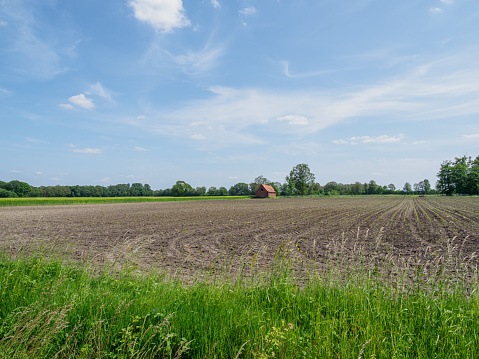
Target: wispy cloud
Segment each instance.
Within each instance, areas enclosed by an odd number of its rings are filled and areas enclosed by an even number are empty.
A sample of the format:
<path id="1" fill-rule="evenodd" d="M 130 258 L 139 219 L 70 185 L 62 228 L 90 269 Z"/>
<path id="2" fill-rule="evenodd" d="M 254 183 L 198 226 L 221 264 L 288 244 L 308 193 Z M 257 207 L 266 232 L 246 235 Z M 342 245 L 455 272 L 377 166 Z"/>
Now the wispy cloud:
<path id="1" fill-rule="evenodd" d="M 332 70 L 317 71 L 301 73 L 292 73 L 290 70 L 289 62 L 287 61 L 281 61 L 280 63 L 283 69 L 283 72 L 287 77 L 292 78 L 303 78 L 319 76 L 332 73 L 335 72 L 344 71 L 340 69 Z"/>
<path id="2" fill-rule="evenodd" d="M 112 100 L 111 91 L 108 90 L 103 87 L 100 82 L 95 83 L 97 84 L 90 85 L 90 91 L 91 93 L 101 97 L 111 102 L 112 102 Z"/>
<path id="3" fill-rule="evenodd" d="M 468 135 L 464 135 L 461 137 L 467 140 L 479 140 L 479 134 L 470 134 Z"/>
<path id="4" fill-rule="evenodd" d="M 214 8 L 218 8 L 220 7 L 220 3 L 216 0 L 211 0 L 210 2 Z"/>
<path id="5" fill-rule="evenodd" d="M 338 144 L 348 144 L 352 145 L 361 144 L 393 144 L 400 143 L 404 135 L 400 134 L 402 135 L 396 136 L 390 136 L 386 135 L 378 136 L 359 136 L 351 137 L 345 140 L 344 139 L 334 140 L 333 143 Z"/>
<path id="6" fill-rule="evenodd" d="M 60 36 L 50 39 L 47 31 L 44 30 L 46 26 L 40 22 L 35 14 L 35 5 L 21 1 L 2 1 L 0 4 L 0 13 L 5 17 L 0 20 L 0 26 L 7 27 L 9 36 L 5 38 L 5 46 L 8 50 L 7 54 L 11 57 L 11 63 L 15 64 L 8 69 L 14 71 L 18 75 L 44 79 L 48 79 L 62 73 L 68 71 L 68 68 L 62 65 L 62 58 L 61 54 L 64 48 Z"/>
<path id="7" fill-rule="evenodd" d="M 101 154 L 104 152 L 100 149 L 96 148 L 82 148 L 84 149 L 77 148 L 73 148 L 69 150 L 71 151 L 71 152 L 87 154 Z"/>
<path id="8" fill-rule="evenodd" d="M 175 64 L 182 69 L 184 73 L 191 74 L 202 74 L 212 69 L 216 64 L 218 59 L 222 56 L 224 49 L 223 47 L 216 47 L 212 48 L 208 43 L 202 50 L 196 51 L 189 50 L 185 53 L 180 55 L 173 55 L 167 52 Z"/>
<path id="9" fill-rule="evenodd" d="M 25 171 L 17 170 L 9 170 L 10 173 L 22 173 Z"/>
<path id="10" fill-rule="evenodd" d="M 303 116 L 299 115 L 289 115 L 285 116 L 277 118 L 278 121 L 285 121 L 294 126 L 305 126 L 309 124 L 309 122 L 307 118 Z"/>
<path id="11" fill-rule="evenodd" d="M 134 16 L 140 21 L 144 22 L 165 33 L 170 32 L 174 29 L 189 26 L 190 22 L 184 13 L 183 5 L 181 0 L 132 0 L 128 3 L 134 8 Z"/>
<path id="12" fill-rule="evenodd" d="M 440 0 L 441 2 L 447 5 L 453 4 L 454 2 L 454 0 Z"/>
<path id="13" fill-rule="evenodd" d="M 257 12 L 256 8 L 253 6 L 249 6 L 251 7 L 242 8 L 244 9 L 239 10 L 240 17 L 244 26 L 248 26 L 247 25 L 246 19 L 250 16 L 256 14 Z"/>
<path id="14" fill-rule="evenodd" d="M 49 142 L 42 140 L 34 138 L 28 137 L 24 138 L 29 142 L 31 143 L 38 144 L 48 144 Z"/>
<path id="15" fill-rule="evenodd" d="M 440 14 L 444 11 L 442 10 L 444 9 L 437 7 L 433 8 L 429 8 L 431 9 L 429 11 L 433 14 Z"/>
<path id="16" fill-rule="evenodd" d="M 180 71 L 188 75 L 197 76 L 208 74 L 214 69 L 219 59 L 224 53 L 225 45 L 214 43 L 213 38 L 209 38 L 201 49 L 189 49 L 178 51 L 166 50 L 160 41 L 153 42 L 147 52 L 144 58 L 144 64 L 152 67 L 160 71 L 168 72 L 175 71 Z"/>
<path id="17" fill-rule="evenodd" d="M 200 134 L 204 137 L 204 143 L 225 146 L 232 146 L 239 143 L 264 143 L 261 133 L 293 134 L 305 137 L 346 120 L 360 121 L 363 117 L 382 117 L 384 121 L 401 119 L 409 121 L 420 120 L 436 120 L 467 115 L 479 114 L 479 69 L 466 69 L 451 73 L 444 70 L 441 64 L 427 64 L 398 77 L 360 88 L 343 88 L 327 91 L 283 91 L 249 88 L 238 89 L 218 86 L 210 88 L 211 94 L 208 98 L 184 103 L 176 110 L 165 113 L 163 109 L 157 113 L 150 113 L 147 120 L 136 120 L 135 125 L 156 133 L 181 137 L 192 138 Z M 362 143 L 385 143 L 399 141 L 401 137 L 393 136 L 356 139 Z"/>
<path id="18" fill-rule="evenodd" d="M 149 151 L 147 149 L 137 146 L 135 146 L 134 149 L 134 151 L 141 152 Z"/>
<path id="19" fill-rule="evenodd" d="M 249 7 L 239 10 L 239 13 L 242 15 L 247 16 L 255 14 L 257 11 L 255 7 L 254 6 L 250 6 L 252 7 Z"/>

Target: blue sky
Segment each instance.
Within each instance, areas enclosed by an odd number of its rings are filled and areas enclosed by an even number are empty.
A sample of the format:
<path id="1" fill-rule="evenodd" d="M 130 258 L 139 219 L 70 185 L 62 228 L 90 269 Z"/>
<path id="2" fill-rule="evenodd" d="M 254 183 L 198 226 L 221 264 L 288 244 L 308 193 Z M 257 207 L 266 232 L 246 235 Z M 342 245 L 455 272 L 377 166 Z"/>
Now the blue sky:
<path id="1" fill-rule="evenodd" d="M 464 155 L 479 156 L 479 7 L 476 0 L 334 0 L 81 0 L 0 0 L 0 181 L 21 180 L 34 185 L 102 185 L 139 182 L 148 183 L 155 189 L 171 187 L 178 179 L 195 186 L 230 186 L 238 182 L 250 182 L 260 174 L 279 183 L 297 163 L 307 163 L 321 185 L 331 181 L 346 183 L 375 181 L 383 186 L 392 183 L 401 188 L 405 182 L 415 183 L 427 178 L 434 184 L 441 161 Z"/>

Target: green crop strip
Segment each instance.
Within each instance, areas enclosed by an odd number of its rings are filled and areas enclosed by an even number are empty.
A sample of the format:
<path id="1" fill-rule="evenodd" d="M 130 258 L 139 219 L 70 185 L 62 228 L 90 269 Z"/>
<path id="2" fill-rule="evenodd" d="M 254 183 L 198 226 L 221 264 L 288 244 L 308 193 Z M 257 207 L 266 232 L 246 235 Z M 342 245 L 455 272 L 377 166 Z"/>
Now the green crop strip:
<path id="1" fill-rule="evenodd" d="M 82 197 L 72 198 L 68 197 L 50 198 L 4 198 L 0 199 L 0 207 L 15 206 L 30 206 L 53 205 L 91 204 L 131 203 L 152 202 L 172 202 L 191 201 L 214 200 L 223 200 L 246 199 L 251 198 L 251 196 L 213 196 L 209 197 L 104 197 L 106 198 L 98 197 Z"/>

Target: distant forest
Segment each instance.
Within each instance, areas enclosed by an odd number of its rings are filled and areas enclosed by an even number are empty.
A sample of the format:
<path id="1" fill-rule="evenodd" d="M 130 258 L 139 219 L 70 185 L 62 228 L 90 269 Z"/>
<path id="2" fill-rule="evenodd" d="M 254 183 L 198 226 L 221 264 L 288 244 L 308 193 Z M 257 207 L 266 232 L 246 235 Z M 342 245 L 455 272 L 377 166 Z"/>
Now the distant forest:
<path id="1" fill-rule="evenodd" d="M 17 180 L 6 182 L 0 181 L 0 198 L 29 197 L 115 197 L 186 196 L 224 196 L 253 195 L 258 187 L 262 184 L 272 185 L 280 196 L 314 195 L 349 195 L 426 194 L 463 195 L 479 195 L 479 155 L 474 159 L 464 156 L 451 161 L 443 161 L 437 176 L 436 188 L 433 189 L 428 179 L 412 184 L 406 182 L 402 188 L 396 188 L 394 184 L 384 185 L 378 185 L 374 180 L 364 183 L 356 182 L 352 184 L 344 184 L 331 181 L 322 186 L 314 180 L 314 175 L 310 171 L 308 165 L 302 164 L 296 165 L 286 178 L 286 183 L 273 182 L 262 176 L 258 176 L 252 183 L 237 183 L 228 189 L 224 187 L 194 187 L 183 181 L 178 181 L 170 188 L 162 190 L 154 190 L 147 184 L 138 183 L 103 186 L 84 185 L 66 186 L 59 185 L 35 187 Z"/>

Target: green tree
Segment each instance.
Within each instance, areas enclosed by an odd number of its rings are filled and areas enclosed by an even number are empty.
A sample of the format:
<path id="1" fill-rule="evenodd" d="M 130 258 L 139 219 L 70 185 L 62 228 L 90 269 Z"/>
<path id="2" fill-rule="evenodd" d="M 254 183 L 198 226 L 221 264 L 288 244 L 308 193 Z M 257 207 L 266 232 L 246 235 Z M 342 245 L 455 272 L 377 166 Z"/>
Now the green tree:
<path id="1" fill-rule="evenodd" d="M 177 197 L 182 197 L 189 193 L 193 191 L 193 187 L 184 181 L 177 181 L 173 187 L 171 189 L 172 194 Z"/>
<path id="2" fill-rule="evenodd" d="M 359 182 L 355 182 L 355 183 L 351 185 L 351 194 L 356 195 L 360 195 L 364 193 L 364 185 Z"/>
<path id="3" fill-rule="evenodd" d="M 307 164 L 298 164 L 290 171 L 289 178 L 292 182 L 294 186 L 294 188 L 298 191 L 301 196 L 304 196 L 304 194 L 310 186 L 314 183 L 315 177 L 311 172 Z"/>
<path id="4" fill-rule="evenodd" d="M 371 180 L 368 185 L 368 189 L 367 194 L 378 194 L 378 187 L 379 187 L 374 180 Z"/>
<path id="5" fill-rule="evenodd" d="M 217 191 L 218 191 L 216 187 L 212 186 L 208 189 L 208 190 L 206 194 L 209 196 L 215 196 L 217 195 Z"/>
<path id="6" fill-rule="evenodd" d="M 205 196 L 207 191 L 206 187 L 204 186 L 200 187 L 197 187 L 196 190 L 196 195 L 199 196 Z"/>
<path id="7" fill-rule="evenodd" d="M 14 192 L 20 197 L 25 197 L 30 193 L 32 189 L 30 185 L 27 183 L 16 180 L 14 180 L 9 182 L 10 190 Z"/>
<path id="8" fill-rule="evenodd" d="M 248 195 L 250 194 L 250 190 L 248 184 L 244 183 L 237 183 L 230 188 L 229 193 L 230 195 L 235 196 Z"/>
<path id="9" fill-rule="evenodd" d="M 7 190 L 3 188 L 0 188 L 0 198 L 14 198 L 18 197 L 18 196 L 15 192 Z"/>
<path id="10" fill-rule="evenodd" d="M 467 193 L 471 195 L 479 195 L 479 156 L 477 156 L 476 159 L 470 161 L 466 187 L 467 189 Z"/>
<path id="11" fill-rule="evenodd" d="M 412 187 L 410 183 L 408 182 L 407 181 L 404 185 L 403 190 L 406 194 L 408 194 L 412 193 Z"/>
<path id="12" fill-rule="evenodd" d="M 324 185 L 323 189 L 326 194 L 332 191 L 335 191 L 339 193 L 340 186 L 339 186 L 337 182 L 333 181 L 330 181 Z"/>

